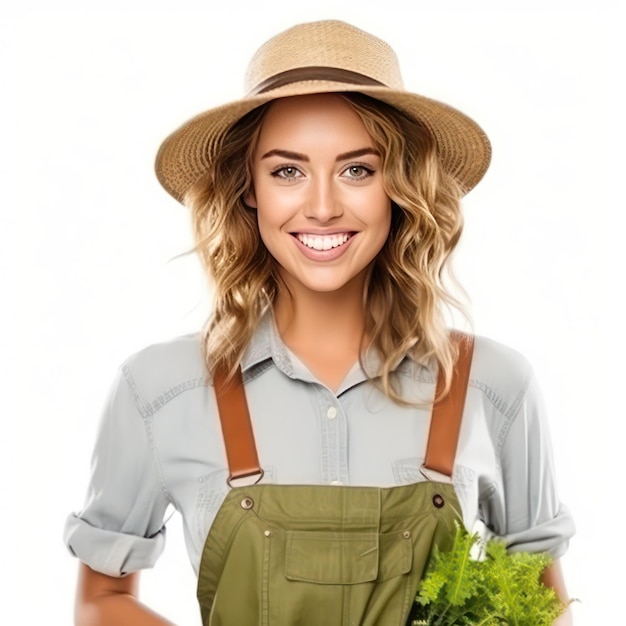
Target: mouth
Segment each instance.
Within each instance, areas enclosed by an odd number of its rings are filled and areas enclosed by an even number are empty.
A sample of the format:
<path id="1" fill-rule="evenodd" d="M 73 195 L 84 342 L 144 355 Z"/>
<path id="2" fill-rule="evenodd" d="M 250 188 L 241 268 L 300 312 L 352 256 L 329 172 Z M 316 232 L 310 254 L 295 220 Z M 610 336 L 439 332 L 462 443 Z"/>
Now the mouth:
<path id="1" fill-rule="evenodd" d="M 349 232 L 345 232 L 343 233 L 336 233 L 328 235 L 324 235 L 304 233 L 295 233 L 293 236 L 297 238 L 304 246 L 311 249 L 321 251 L 325 251 L 340 247 L 346 243 L 353 235 L 355 233 Z"/>

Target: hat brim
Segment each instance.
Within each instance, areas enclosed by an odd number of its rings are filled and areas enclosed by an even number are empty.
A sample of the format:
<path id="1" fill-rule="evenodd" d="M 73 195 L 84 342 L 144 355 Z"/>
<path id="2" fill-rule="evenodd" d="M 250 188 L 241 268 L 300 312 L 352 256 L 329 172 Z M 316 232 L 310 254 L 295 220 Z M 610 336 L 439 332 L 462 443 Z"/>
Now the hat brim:
<path id="1" fill-rule="evenodd" d="M 438 155 L 444 169 L 458 181 L 465 194 L 481 180 L 489 165 L 491 157 L 491 146 L 486 134 L 472 119 L 449 105 L 423 96 L 382 86 L 366 86 L 327 81 L 315 80 L 290 84 L 260 94 L 225 104 L 201 113 L 184 124 L 165 139 L 157 153 L 155 167 L 157 178 L 169 194 L 181 203 L 192 185 L 208 170 L 218 148 L 220 139 L 229 128 L 246 114 L 262 104 L 278 98 L 320 93 L 359 92 L 382 101 L 398 109 L 421 123 L 432 133 L 437 145 Z"/>

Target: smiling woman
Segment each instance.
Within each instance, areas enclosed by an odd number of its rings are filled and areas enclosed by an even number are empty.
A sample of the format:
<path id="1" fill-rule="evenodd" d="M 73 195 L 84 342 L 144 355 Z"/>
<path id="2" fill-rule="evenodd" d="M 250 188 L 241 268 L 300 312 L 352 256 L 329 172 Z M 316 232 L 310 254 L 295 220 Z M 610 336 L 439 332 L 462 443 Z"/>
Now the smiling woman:
<path id="1" fill-rule="evenodd" d="M 489 163 L 490 143 L 475 122 L 446 105 L 404 90 L 393 50 L 379 39 L 340 21 L 296 25 L 263 45 L 250 63 L 247 97 L 197 116 L 165 139 L 157 158 L 157 175 L 167 191 L 190 208 L 200 257 L 216 288 L 216 306 L 204 332 L 146 348 L 123 363 L 106 407 L 95 452 L 90 495 L 83 510 L 68 517 L 65 542 L 82 563 L 77 608 L 77 624 L 165 624 L 136 600 L 136 572 L 153 564 L 163 548 L 165 510 L 171 503 L 182 513 L 190 559 L 198 577 L 198 596 L 204 625 L 405 625 L 412 619 L 413 603 L 433 551 L 450 547 L 457 523 L 502 537 L 510 550 L 547 551 L 555 560 L 543 577 L 564 602 L 567 598 L 558 560 L 574 531 L 570 515 L 557 496 L 546 416 L 532 368 L 520 354 L 492 340 L 464 335 L 445 327 L 443 308 L 455 302 L 440 278 L 462 232 L 461 198 L 479 182 Z"/>
<path id="2" fill-rule="evenodd" d="M 247 197 L 247 204 L 257 209 L 258 227 L 263 243 L 279 265 L 279 274 L 296 303 L 301 289 L 317 292 L 334 292 L 334 298 L 342 298 L 342 291 L 354 289 L 363 294 L 367 269 L 387 240 L 391 219 L 391 203 L 384 189 L 380 158 L 361 119 L 340 95 L 324 94 L 283 99 L 272 104 L 265 116 L 254 156 L 252 170 L 253 186 Z M 282 293 L 277 296 L 277 305 L 282 310 L 281 300 L 287 295 Z"/>

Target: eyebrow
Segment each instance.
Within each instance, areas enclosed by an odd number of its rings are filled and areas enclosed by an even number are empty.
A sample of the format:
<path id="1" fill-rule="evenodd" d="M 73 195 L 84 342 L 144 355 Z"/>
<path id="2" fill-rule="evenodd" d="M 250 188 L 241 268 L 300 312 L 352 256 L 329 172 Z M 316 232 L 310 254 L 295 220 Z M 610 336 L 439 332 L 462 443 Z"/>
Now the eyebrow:
<path id="1" fill-rule="evenodd" d="M 311 161 L 307 155 L 295 152 L 279 149 L 273 149 L 264 154 L 261 158 L 262 159 L 268 158 L 274 156 L 279 156 L 288 159 L 297 160 L 305 162 Z M 343 153 L 338 155 L 336 159 L 337 162 L 354 158 L 366 155 L 371 155 L 380 156 L 379 152 L 370 147 L 367 147 Z"/>

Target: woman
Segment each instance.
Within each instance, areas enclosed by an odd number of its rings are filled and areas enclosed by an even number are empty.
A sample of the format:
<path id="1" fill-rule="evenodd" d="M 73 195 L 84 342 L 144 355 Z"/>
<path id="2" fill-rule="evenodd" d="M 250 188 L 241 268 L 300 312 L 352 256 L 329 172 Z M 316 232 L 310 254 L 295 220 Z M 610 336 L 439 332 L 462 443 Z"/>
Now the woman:
<path id="1" fill-rule="evenodd" d="M 559 560 L 574 529 L 569 515 L 556 496 L 547 427 L 532 370 L 520 354 L 485 338 L 464 338 L 445 329 L 440 308 L 455 302 L 441 284 L 441 275 L 462 231 L 460 200 L 482 177 L 491 158 L 488 140 L 476 124 L 456 109 L 403 90 L 395 54 L 384 42 L 345 23 L 328 21 L 295 26 L 262 45 L 249 66 L 245 99 L 200 114 L 166 139 L 157 158 L 157 174 L 166 191 L 191 208 L 199 254 L 216 288 L 216 306 L 206 332 L 145 349 L 122 365 L 105 411 L 96 448 L 90 493 L 83 511 L 68 518 L 65 542 L 82 563 L 77 605 L 77 624 L 167 624 L 136 600 L 137 571 L 153 565 L 164 545 L 164 511 L 171 503 L 182 513 L 190 558 L 199 578 L 198 595 L 205 624 L 405 624 L 433 546 L 447 547 L 457 518 L 470 527 L 480 520 L 514 550 L 549 551 L 555 559 L 543 578 L 566 601 Z M 572 623 L 566 612 L 557 623 Z"/>

